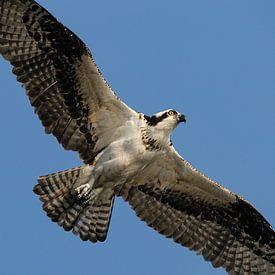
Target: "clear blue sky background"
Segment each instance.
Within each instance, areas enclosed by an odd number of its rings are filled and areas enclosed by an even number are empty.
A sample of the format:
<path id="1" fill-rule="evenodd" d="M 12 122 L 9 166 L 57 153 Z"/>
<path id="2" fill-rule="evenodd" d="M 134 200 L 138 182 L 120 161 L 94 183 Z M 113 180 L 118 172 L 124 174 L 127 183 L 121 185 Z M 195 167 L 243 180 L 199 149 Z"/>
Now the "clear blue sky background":
<path id="1" fill-rule="evenodd" d="M 61 21 L 81 37 L 91 49 L 96 61 L 109 83 L 121 98 L 134 109 L 149 114 L 171 107 L 180 111 L 188 116 L 188 123 L 179 127 L 173 135 L 174 144 L 178 151 L 197 168 L 226 187 L 244 196 L 275 226 L 275 64 L 275 4 L 274 0 L 256 1 L 203 0 L 189 1 L 182 0 L 158 1 L 138 0 L 64 1 L 40 0 L 41 4 L 45 6 Z M 37 197 L 31 192 L 37 176 L 81 165 L 76 153 L 64 151 L 53 137 L 45 135 L 43 129 L 28 102 L 23 90 L 10 72 L 10 66 L 1 59 L 0 66 L 1 99 L 0 103 L 1 155 L 0 244 L 0 275 L 86 275 L 93 274 L 132 275 L 225 274 L 221 269 L 215 270 L 200 257 L 158 234 L 138 219 L 128 205 L 120 199 L 116 199 L 109 235 L 105 243 L 95 245 L 83 242 L 72 234 L 65 232 L 47 218 Z"/>

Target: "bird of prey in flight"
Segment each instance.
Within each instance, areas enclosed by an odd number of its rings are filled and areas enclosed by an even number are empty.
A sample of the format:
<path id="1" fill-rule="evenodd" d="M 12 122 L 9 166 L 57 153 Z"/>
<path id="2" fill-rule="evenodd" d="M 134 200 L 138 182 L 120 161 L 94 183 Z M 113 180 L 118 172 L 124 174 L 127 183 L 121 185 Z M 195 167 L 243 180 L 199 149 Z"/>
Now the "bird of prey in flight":
<path id="1" fill-rule="evenodd" d="M 33 0 L 0 0 L 0 54 L 12 64 L 14 73 L 25 89 L 30 102 L 48 134 L 53 134 L 64 149 L 77 151 L 84 164 L 80 167 L 40 177 L 34 191 L 43 203 L 43 208 L 51 219 L 67 231 L 71 230 L 83 240 L 93 242 L 104 241 L 107 235 L 115 196 L 120 196 L 127 201 L 139 217 L 155 230 L 178 243 L 200 254 L 215 267 L 222 267 L 230 274 L 275 274 L 275 233 L 268 221 L 248 202 L 240 196 L 228 190 L 202 174 L 194 168 L 176 152 L 171 141 L 171 133 L 178 124 L 185 121 L 185 116 L 174 109 L 165 110 L 150 116 L 134 111 L 118 98 L 106 82 L 96 65 L 89 49 L 74 33 L 60 23 L 46 10 Z"/>

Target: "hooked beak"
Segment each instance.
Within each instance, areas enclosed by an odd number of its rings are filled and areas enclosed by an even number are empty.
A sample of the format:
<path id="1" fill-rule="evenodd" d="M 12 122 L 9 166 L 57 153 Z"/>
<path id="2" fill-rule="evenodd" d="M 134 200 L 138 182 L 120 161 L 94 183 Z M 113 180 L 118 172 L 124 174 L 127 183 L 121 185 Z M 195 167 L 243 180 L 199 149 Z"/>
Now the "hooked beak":
<path id="1" fill-rule="evenodd" d="M 184 115 L 180 115 L 178 119 L 178 122 L 182 122 L 186 123 L 186 116 Z"/>

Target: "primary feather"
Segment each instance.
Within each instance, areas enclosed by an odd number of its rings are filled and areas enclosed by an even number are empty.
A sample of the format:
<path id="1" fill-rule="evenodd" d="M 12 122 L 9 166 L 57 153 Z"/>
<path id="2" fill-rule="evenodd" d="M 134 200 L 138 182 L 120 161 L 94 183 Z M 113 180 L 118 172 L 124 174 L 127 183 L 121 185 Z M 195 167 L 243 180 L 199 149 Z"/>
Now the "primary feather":
<path id="1" fill-rule="evenodd" d="M 31 0 L 2 0 L 0 4 L 0 54 L 13 65 L 13 72 L 25 88 L 28 97 L 47 133 L 53 134 L 65 149 L 77 151 L 85 164 L 84 166 L 45 176 L 39 178 L 34 190 L 40 197 L 47 215 L 66 230 L 71 230 L 83 240 L 104 241 L 107 236 L 115 195 L 122 196 L 148 225 L 164 235 L 200 254 L 215 267 L 223 267 L 231 274 L 275 274 L 275 233 L 271 226 L 255 208 L 242 198 L 211 180 L 196 170 L 176 152 L 171 142 L 171 133 L 179 123 L 185 121 L 185 116 L 174 110 L 166 110 L 150 116 L 135 112 L 119 99 L 105 81 L 95 63 L 89 50 L 79 38 L 36 2 Z"/>

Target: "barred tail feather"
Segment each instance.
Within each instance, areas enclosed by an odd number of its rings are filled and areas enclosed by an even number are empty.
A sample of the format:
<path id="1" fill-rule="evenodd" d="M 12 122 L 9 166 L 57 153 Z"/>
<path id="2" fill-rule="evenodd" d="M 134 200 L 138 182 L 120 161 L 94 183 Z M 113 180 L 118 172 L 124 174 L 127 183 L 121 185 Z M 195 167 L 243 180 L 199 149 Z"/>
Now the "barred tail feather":
<path id="1" fill-rule="evenodd" d="M 43 208 L 47 215 L 54 222 L 56 222 L 67 231 L 72 230 L 74 234 L 79 235 L 82 240 L 89 240 L 92 242 L 105 241 L 107 235 L 111 217 L 114 200 L 114 194 L 112 191 L 106 192 L 91 204 L 85 204 L 76 197 L 72 189 L 74 184 L 81 175 L 81 170 L 85 167 L 78 167 L 53 174 L 42 176 L 38 178 L 38 183 L 33 190 L 36 194 L 40 196 L 40 199 L 43 203 Z"/>

